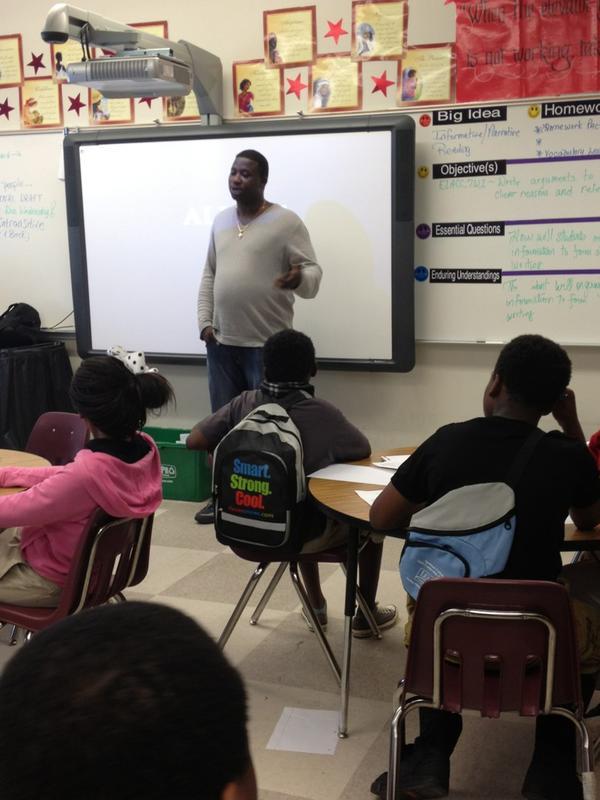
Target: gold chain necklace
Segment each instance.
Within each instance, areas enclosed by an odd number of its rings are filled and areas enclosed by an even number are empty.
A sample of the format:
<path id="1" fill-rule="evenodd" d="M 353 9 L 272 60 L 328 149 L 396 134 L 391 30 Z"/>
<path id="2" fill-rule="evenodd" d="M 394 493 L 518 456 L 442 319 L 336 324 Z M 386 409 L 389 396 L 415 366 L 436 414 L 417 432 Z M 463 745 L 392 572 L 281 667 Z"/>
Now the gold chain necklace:
<path id="1" fill-rule="evenodd" d="M 255 215 L 246 224 L 242 225 L 239 220 L 239 214 L 236 221 L 238 232 L 238 237 L 239 239 L 243 238 L 244 234 L 252 222 L 265 211 L 268 206 L 268 204 L 265 200 Z"/>

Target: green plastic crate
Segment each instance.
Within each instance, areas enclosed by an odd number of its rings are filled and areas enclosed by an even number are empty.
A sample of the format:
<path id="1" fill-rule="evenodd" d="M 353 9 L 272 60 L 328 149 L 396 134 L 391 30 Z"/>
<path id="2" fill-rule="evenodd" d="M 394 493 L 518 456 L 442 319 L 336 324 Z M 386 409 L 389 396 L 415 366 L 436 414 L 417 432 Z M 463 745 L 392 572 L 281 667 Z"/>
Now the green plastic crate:
<path id="1" fill-rule="evenodd" d="M 153 438 L 159 451 L 162 468 L 162 474 L 163 494 L 165 499 L 196 501 L 204 500 L 211 495 L 211 471 L 207 459 L 207 453 L 189 450 L 184 443 L 180 441 L 180 435 L 189 433 L 190 430 L 153 427 L 147 427 L 143 430 Z"/>

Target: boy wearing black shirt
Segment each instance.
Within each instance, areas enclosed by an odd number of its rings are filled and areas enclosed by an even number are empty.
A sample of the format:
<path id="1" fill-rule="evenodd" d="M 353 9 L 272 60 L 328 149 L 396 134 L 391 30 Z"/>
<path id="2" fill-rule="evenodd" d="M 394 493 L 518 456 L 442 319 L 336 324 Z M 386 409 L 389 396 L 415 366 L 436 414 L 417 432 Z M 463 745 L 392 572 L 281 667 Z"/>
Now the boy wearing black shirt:
<path id="1" fill-rule="evenodd" d="M 404 463 L 372 506 L 370 520 L 374 530 L 406 526 L 414 512 L 452 490 L 469 484 L 504 480 L 520 448 L 541 417 L 551 412 L 564 431 L 547 433 L 538 443 L 515 490 L 517 527 L 508 561 L 500 577 L 512 579 L 556 580 L 561 569 L 560 548 L 564 533 L 564 521 L 569 512 L 577 527 L 590 528 L 600 522 L 600 486 L 596 466 L 588 451 L 577 416 L 574 393 L 568 387 L 572 367 L 567 353 L 556 343 L 537 335 L 521 335 L 503 347 L 483 397 L 484 417 L 442 427 Z M 461 715 L 421 709 L 420 716 L 421 732 L 400 769 L 400 798 L 413 800 L 447 796 L 449 781 L 449 759 L 462 729 Z M 576 772 L 574 729 L 561 717 L 537 717 L 535 752 L 523 786 L 523 795 L 531 800 L 575 800 L 584 796 Z M 587 676 L 584 689 L 593 690 L 595 676 Z M 381 787 L 379 778 L 372 788 L 376 794 Z"/>

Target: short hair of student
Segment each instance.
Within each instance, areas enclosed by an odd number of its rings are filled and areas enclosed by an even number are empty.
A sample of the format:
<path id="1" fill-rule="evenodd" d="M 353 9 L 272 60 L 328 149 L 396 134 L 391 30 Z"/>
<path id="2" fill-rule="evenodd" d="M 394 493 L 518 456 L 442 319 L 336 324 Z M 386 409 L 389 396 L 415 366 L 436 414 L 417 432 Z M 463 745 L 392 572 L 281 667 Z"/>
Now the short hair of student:
<path id="1" fill-rule="evenodd" d="M 287 329 L 273 335 L 264 343 L 263 356 L 265 376 L 268 381 L 279 383 L 308 381 L 315 371 L 315 351 L 312 339 L 297 330 Z"/>
<path id="2" fill-rule="evenodd" d="M 151 372 L 136 374 L 132 373 L 123 362 L 112 356 L 95 356 L 84 360 L 75 373 L 70 386 L 70 398 L 75 410 L 109 437 L 122 440 L 132 436 L 145 425 L 148 409 L 158 410 L 174 400 L 174 395 L 171 385 L 161 374 Z"/>
<path id="3" fill-rule="evenodd" d="M 504 346 L 498 358 L 494 371 L 501 379 L 511 397 L 515 400 L 544 414 L 549 412 L 569 384 L 571 376 L 571 361 L 565 350 L 557 343 L 540 335 L 526 334 L 517 337 Z"/>
<path id="4" fill-rule="evenodd" d="M 242 680 L 215 643 L 193 620 L 175 609 L 149 603 L 130 602 L 88 610 L 68 618 L 38 634 L 8 664 L 0 680 L 0 795 L 3 800 L 108 800 L 130 800 L 137 797 L 147 800 L 218 800 L 227 784 L 243 777 L 250 765 L 246 726 L 246 698 Z"/>
<path id="5" fill-rule="evenodd" d="M 257 164 L 259 176 L 264 184 L 267 182 L 269 174 L 269 165 L 266 157 L 256 150 L 251 149 L 247 149 L 237 153 L 236 158 L 245 158 L 250 160 Z"/>

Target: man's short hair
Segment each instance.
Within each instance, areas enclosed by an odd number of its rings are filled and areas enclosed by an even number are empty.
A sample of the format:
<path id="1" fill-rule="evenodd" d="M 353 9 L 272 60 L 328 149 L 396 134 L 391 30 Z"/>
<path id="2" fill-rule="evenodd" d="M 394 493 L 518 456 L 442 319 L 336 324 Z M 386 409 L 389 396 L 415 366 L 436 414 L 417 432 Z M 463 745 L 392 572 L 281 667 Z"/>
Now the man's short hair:
<path id="1" fill-rule="evenodd" d="M 256 163 L 258 167 L 258 172 L 262 182 L 266 184 L 268 180 L 269 170 L 269 165 L 266 157 L 256 150 L 251 149 L 247 149 L 237 153 L 236 158 L 246 158 Z"/>
<path id="2" fill-rule="evenodd" d="M 68 618 L 34 636 L 8 664 L 0 680 L 0 796 L 4 800 L 129 800 L 134 797 L 146 800 L 218 800 L 226 784 L 243 777 L 250 765 L 246 728 L 246 699 L 242 680 L 213 641 L 192 619 L 173 609 L 149 603 L 129 602 L 96 608 Z"/>
<path id="3" fill-rule="evenodd" d="M 301 332 L 290 329 L 286 329 L 271 336 L 264 344 L 263 353 L 264 368 L 266 380 L 276 383 L 293 382 L 307 382 L 315 372 L 315 351 L 314 346 L 310 338 Z"/>
<path id="4" fill-rule="evenodd" d="M 567 353 L 560 345 L 551 340 L 539 335 L 528 334 L 516 337 L 503 348 L 493 371 L 500 377 L 510 396 L 515 400 L 544 414 L 549 412 L 569 384 L 571 376 L 571 362 Z"/>

